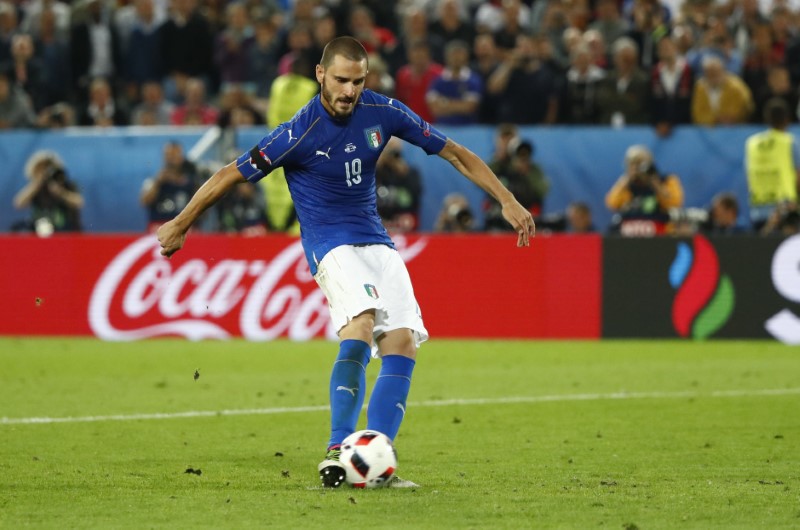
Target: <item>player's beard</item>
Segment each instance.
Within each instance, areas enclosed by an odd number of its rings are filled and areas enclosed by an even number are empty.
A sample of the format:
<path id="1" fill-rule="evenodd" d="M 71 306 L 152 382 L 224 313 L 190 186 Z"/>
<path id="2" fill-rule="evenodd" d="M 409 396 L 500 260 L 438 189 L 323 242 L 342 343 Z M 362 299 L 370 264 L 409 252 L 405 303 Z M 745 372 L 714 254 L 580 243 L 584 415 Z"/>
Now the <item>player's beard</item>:
<path id="1" fill-rule="evenodd" d="M 333 113 L 334 117 L 339 119 L 349 117 L 352 113 L 355 107 L 355 104 L 358 98 L 358 94 L 353 98 L 338 97 L 338 100 L 334 98 L 332 92 L 327 89 L 325 80 L 323 78 L 322 87 L 322 97 L 327 104 L 328 109 Z M 339 111 L 336 106 L 337 101 L 349 101 L 353 103 L 352 104 L 347 111 Z"/>

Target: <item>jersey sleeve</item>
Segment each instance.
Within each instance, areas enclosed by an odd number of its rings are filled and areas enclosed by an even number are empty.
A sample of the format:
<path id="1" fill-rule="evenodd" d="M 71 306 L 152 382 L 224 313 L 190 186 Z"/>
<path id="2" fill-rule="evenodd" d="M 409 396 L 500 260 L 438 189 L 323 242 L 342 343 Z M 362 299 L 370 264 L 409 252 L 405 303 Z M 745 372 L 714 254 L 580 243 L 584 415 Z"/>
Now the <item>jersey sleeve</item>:
<path id="1" fill-rule="evenodd" d="M 236 161 L 237 168 L 244 178 L 251 182 L 256 182 L 275 169 L 284 165 L 292 149 L 298 142 L 290 143 L 293 138 L 291 129 L 285 123 L 280 125 L 269 134 L 263 138 L 251 149 L 241 154 Z"/>
<path id="2" fill-rule="evenodd" d="M 385 110 L 390 125 L 391 135 L 398 137 L 421 148 L 430 155 L 437 154 L 441 151 L 447 140 L 446 136 L 421 118 L 406 105 L 394 99 L 387 99 Z"/>

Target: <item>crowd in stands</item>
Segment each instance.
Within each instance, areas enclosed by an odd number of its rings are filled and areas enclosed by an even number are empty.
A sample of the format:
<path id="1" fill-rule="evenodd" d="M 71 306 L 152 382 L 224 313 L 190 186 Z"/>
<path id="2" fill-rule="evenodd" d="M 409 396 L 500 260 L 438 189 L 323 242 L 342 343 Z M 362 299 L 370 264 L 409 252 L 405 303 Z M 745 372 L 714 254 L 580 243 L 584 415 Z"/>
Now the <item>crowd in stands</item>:
<path id="1" fill-rule="evenodd" d="M 546 228 L 581 232 L 594 229 L 586 204 L 574 203 L 556 219 L 539 216 L 550 183 L 534 160 L 535 144 L 518 136 L 516 125 L 593 124 L 621 127 L 630 124 L 651 124 L 660 136 L 668 136 L 677 124 L 713 126 L 763 122 L 769 102 L 782 101 L 786 122 L 797 122 L 800 79 L 800 4 L 795 0 L 405 0 L 242 0 L 235 2 L 193 0 L 0 0 L 0 128 L 91 126 L 217 125 L 224 127 L 263 124 L 272 128 L 289 117 L 318 91 L 313 69 L 326 42 L 340 34 L 358 37 L 371 55 L 366 87 L 400 99 L 427 121 L 444 125 L 488 124 L 497 126 L 497 147 L 489 165 Z M 652 208 L 652 217 L 667 223 L 670 211 L 683 206 L 679 176 L 659 174 L 648 148 L 633 145 L 625 158 L 626 171 L 606 196 L 606 205 L 618 214 L 615 230 L 638 232 L 631 211 Z M 378 167 L 378 199 L 385 222 L 395 230 L 416 230 L 421 181 L 418 172 L 403 161 L 400 147 L 391 145 Z M 165 148 L 165 169 L 146 182 L 140 198 L 155 224 L 174 214 L 181 205 L 158 194 L 166 190 L 182 190 L 185 196 L 199 185 L 172 143 Z M 483 207 L 484 227 L 474 227 L 474 216 L 463 196 L 447 196 L 436 228 L 449 231 L 506 229 L 498 205 L 487 199 Z M 269 204 L 274 196 L 266 192 L 267 217 L 253 221 L 268 229 L 287 230 L 296 225 L 290 204 Z M 265 197 L 258 188 L 238 190 L 233 204 L 240 214 Z M 718 210 L 739 208 L 723 193 L 709 210 L 706 221 Z M 60 187 L 45 182 L 32 168 L 28 176 L 36 192 Z M 218 218 L 218 227 L 247 227 L 249 220 Z M 71 192 L 61 185 L 64 198 Z"/>
<path id="2" fill-rule="evenodd" d="M 64 125 L 263 124 L 272 86 L 277 77 L 294 72 L 309 77 L 325 43 L 336 35 L 350 34 L 360 39 L 372 56 L 368 86 L 402 100 L 429 122 L 444 124 L 652 124 L 665 136 L 677 124 L 713 125 L 759 122 L 765 102 L 775 96 L 785 100 L 796 122 L 800 79 L 800 11 L 792 0 L 401 0 L 242 0 L 235 2 L 191 0 L 0 0 L 0 127 L 59 127 Z"/>

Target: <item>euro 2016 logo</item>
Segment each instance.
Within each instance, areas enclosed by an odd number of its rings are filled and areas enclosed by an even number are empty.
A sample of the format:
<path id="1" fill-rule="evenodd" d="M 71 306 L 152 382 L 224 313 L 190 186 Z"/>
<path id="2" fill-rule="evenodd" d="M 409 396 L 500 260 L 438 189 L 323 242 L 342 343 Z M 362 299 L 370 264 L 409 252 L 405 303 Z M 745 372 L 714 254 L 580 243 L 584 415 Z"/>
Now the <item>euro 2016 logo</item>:
<path id="1" fill-rule="evenodd" d="M 679 336 L 687 338 L 704 339 L 716 333 L 729 319 L 733 311 L 735 303 L 735 291 L 729 276 L 725 274 L 720 274 L 719 261 L 716 251 L 707 239 L 698 235 L 693 238 L 692 246 L 683 241 L 678 244 L 676 256 L 669 270 L 669 281 L 672 287 L 677 290 L 672 307 L 672 319 L 674 327 Z"/>

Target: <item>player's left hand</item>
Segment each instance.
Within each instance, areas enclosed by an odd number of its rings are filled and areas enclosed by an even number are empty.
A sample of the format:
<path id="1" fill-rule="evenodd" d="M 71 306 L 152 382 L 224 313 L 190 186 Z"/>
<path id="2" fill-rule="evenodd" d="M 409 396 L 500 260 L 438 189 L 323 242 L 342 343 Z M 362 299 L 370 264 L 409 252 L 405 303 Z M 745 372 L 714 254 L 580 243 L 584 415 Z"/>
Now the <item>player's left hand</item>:
<path id="1" fill-rule="evenodd" d="M 502 215 L 512 226 L 518 235 L 517 247 L 526 247 L 530 246 L 530 238 L 535 237 L 535 224 L 531 213 L 526 209 L 517 201 L 513 200 L 502 205 Z"/>

